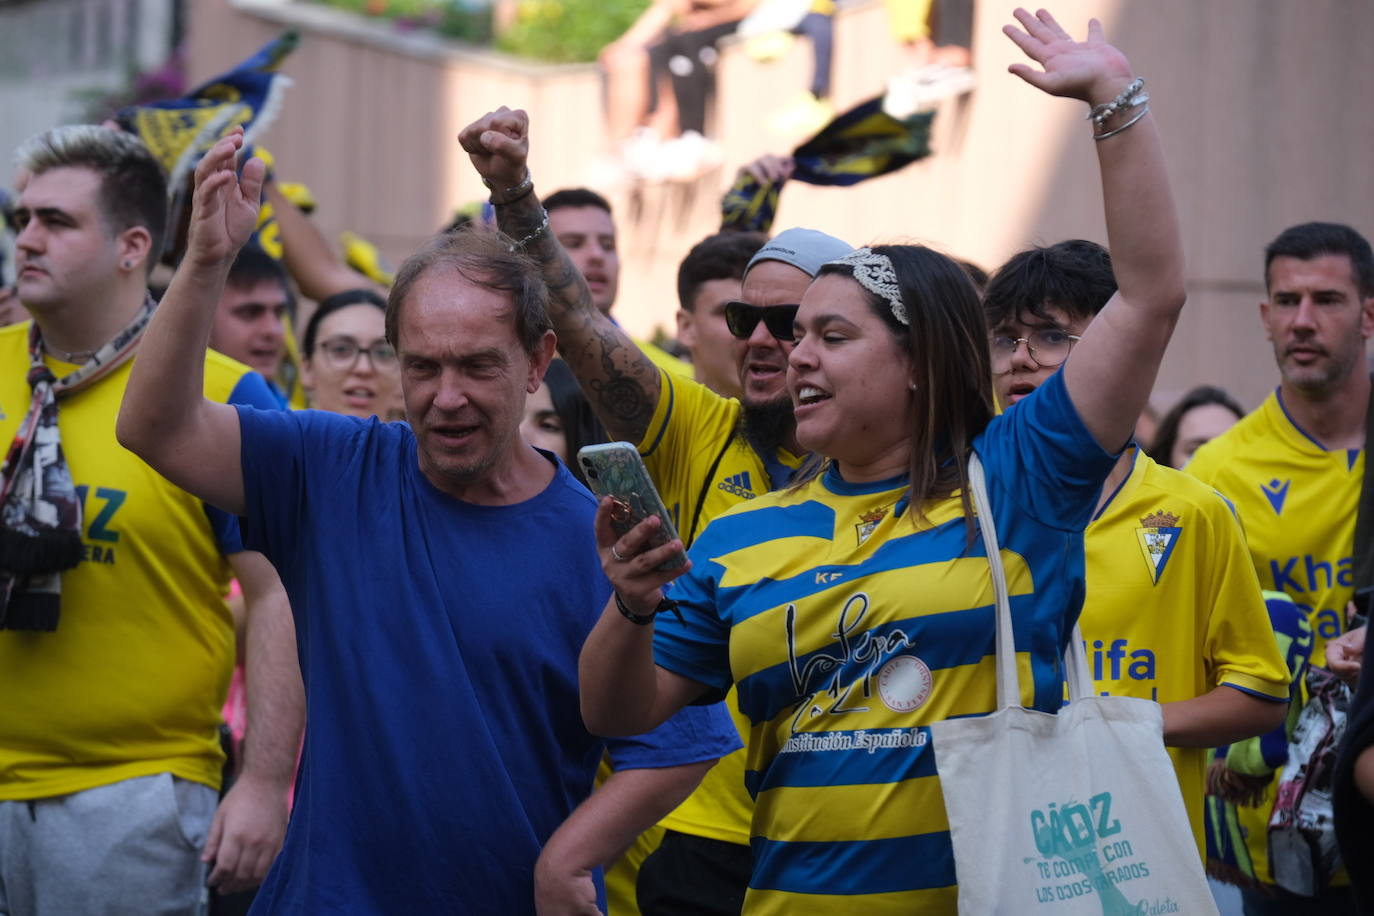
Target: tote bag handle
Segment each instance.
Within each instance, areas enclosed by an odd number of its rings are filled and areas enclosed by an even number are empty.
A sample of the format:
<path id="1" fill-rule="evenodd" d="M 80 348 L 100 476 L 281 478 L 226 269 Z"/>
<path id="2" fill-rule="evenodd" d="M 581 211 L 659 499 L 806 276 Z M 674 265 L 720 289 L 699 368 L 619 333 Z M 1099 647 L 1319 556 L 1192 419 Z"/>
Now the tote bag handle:
<path id="1" fill-rule="evenodd" d="M 990 566 L 996 605 L 996 639 L 995 643 L 998 710 L 1021 706 L 1019 684 L 1008 586 L 987 490 L 984 468 L 976 452 L 971 452 L 968 469 L 974 507 Z M 1081 634 L 1076 624 L 1065 655 L 1070 701 L 1078 700 L 1092 695 L 1092 684 Z"/>

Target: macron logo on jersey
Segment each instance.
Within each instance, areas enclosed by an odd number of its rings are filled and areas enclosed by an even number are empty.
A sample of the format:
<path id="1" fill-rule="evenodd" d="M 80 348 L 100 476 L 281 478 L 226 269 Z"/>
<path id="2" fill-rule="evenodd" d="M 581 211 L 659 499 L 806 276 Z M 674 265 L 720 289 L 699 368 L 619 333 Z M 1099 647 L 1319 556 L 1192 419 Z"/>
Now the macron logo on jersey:
<path id="1" fill-rule="evenodd" d="M 1291 484 L 1291 480 L 1280 481 L 1276 478 L 1265 484 L 1261 484 L 1261 488 L 1277 515 L 1281 515 Z"/>
<path id="2" fill-rule="evenodd" d="M 718 488 L 745 499 L 751 499 L 755 498 L 749 472 L 745 471 L 726 478 L 718 484 Z"/>

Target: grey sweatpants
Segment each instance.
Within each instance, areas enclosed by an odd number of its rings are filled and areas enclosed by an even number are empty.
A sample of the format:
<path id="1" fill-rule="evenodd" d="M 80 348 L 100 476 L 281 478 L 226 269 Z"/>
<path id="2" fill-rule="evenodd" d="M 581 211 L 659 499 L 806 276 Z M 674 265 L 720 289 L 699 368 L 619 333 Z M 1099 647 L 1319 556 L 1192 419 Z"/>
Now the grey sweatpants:
<path id="1" fill-rule="evenodd" d="M 73 914 L 157 914 L 188 916 L 204 913 L 209 899 L 205 888 L 206 866 L 199 860 L 217 804 L 217 793 L 212 788 L 164 773 L 131 779 L 67 795 L 24 801 L 0 801 L 0 913 L 4 916 L 69 916 Z"/>

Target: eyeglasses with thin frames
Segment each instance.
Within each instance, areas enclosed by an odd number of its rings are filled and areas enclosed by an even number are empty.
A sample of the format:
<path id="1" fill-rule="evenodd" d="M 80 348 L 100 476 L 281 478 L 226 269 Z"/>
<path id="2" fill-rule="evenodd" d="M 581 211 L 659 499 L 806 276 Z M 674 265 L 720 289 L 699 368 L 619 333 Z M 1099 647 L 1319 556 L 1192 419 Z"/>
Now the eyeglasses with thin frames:
<path id="1" fill-rule="evenodd" d="M 1073 346 L 1081 337 L 1057 328 L 1044 328 L 1032 332 L 1026 337 L 1013 338 L 1005 335 L 995 335 L 991 337 L 992 370 L 999 374 L 1008 371 L 1018 346 L 1024 343 L 1032 361 L 1041 368 L 1053 368 L 1062 364 L 1067 358 Z"/>
<path id="2" fill-rule="evenodd" d="M 323 341 L 319 344 L 319 348 L 329 363 L 336 369 L 348 370 L 355 366 L 361 354 L 366 353 L 374 369 L 389 369 L 397 364 L 397 354 L 392 345 L 383 339 L 374 340 L 370 345 L 364 347 L 354 338 L 347 336 L 336 336 Z"/>
<path id="3" fill-rule="evenodd" d="M 768 331 L 775 339 L 786 342 L 795 341 L 793 327 L 800 304 L 781 304 L 769 306 L 758 306 L 740 301 L 733 300 L 726 303 L 724 312 L 728 329 L 735 338 L 745 340 L 750 338 L 761 319 Z"/>

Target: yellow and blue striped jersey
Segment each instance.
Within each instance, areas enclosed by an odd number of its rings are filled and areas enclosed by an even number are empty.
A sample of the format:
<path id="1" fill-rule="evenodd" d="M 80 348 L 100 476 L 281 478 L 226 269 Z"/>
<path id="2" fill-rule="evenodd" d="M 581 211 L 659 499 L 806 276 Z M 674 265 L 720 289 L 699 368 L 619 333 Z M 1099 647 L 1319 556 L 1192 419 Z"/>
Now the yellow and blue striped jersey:
<path id="1" fill-rule="evenodd" d="M 1213 489 L 1182 473 L 1160 465 L 1137 451 L 1131 472 L 1086 531 L 1087 593 L 1080 621 L 1091 672 L 1100 694 L 1136 697 L 1164 703 L 1193 699 L 1223 684 L 1269 700 L 1288 701 L 1289 669 L 1281 656 L 1243 534 L 1228 504 Z M 1205 855 L 1204 812 L 1206 749 L 1168 747 L 1201 855 Z"/>
<path id="2" fill-rule="evenodd" d="M 744 912 L 816 914 L 954 912 L 958 890 L 930 723 L 954 716 L 986 714 L 995 707 L 994 598 L 982 539 L 970 538 L 958 495 L 909 512 L 904 478 L 861 484 L 844 481 L 834 467 L 797 489 L 766 494 L 712 521 L 690 550 L 694 567 L 673 589 L 686 621 L 659 618 L 654 642 L 657 664 L 722 692 L 733 683 L 748 726 L 746 780 L 757 805 L 752 826 L 754 866 Z M 1053 712 L 1062 704 L 1062 651 L 1084 593 L 1083 532 L 1114 459 L 1101 450 L 1078 418 L 1058 375 L 1011 411 L 994 419 L 973 444 L 985 466 L 1011 594 L 1015 640 L 1025 705 Z"/>
<path id="3" fill-rule="evenodd" d="M 1281 392 L 1276 390 L 1256 409 L 1226 432 L 1199 448 L 1185 470 L 1214 487 L 1234 504 L 1245 531 L 1253 565 L 1264 588 L 1285 593 L 1308 617 L 1312 633 L 1311 659 L 1323 660 L 1325 643 L 1345 630 L 1345 610 L 1354 593 L 1353 548 L 1355 523 L 1365 457 L 1362 450 L 1328 450 L 1295 423 L 1284 407 Z M 1274 883 L 1268 862 L 1267 827 L 1274 790 L 1272 783 L 1261 808 L 1239 806 L 1237 813 L 1259 881 Z"/>
<path id="4" fill-rule="evenodd" d="M 222 555 L 243 550 L 236 520 L 178 488 L 116 442 L 115 423 L 132 365 L 132 361 L 59 401 L 58 419 L 62 448 L 83 506 L 83 561 L 61 575 L 61 617 L 55 633 L 0 631 L 0 800 L 21 800 L 68 794 L 138 776 L 164 772 L 218 788 L 223 760 L 218 730 L 235 654 L 233 621 L 225 601 L 232 571 Z M 0 442 L 9 445 L 31 399 L 26 377 L 28 323 L 0 329 Z M 277 404 L 260 375 L 212 351 L 205 358 L 204 393 L 209 399 L 273 408 Z M 49 358 L 48 364 L 59 378 L 78 368 Z"/>

